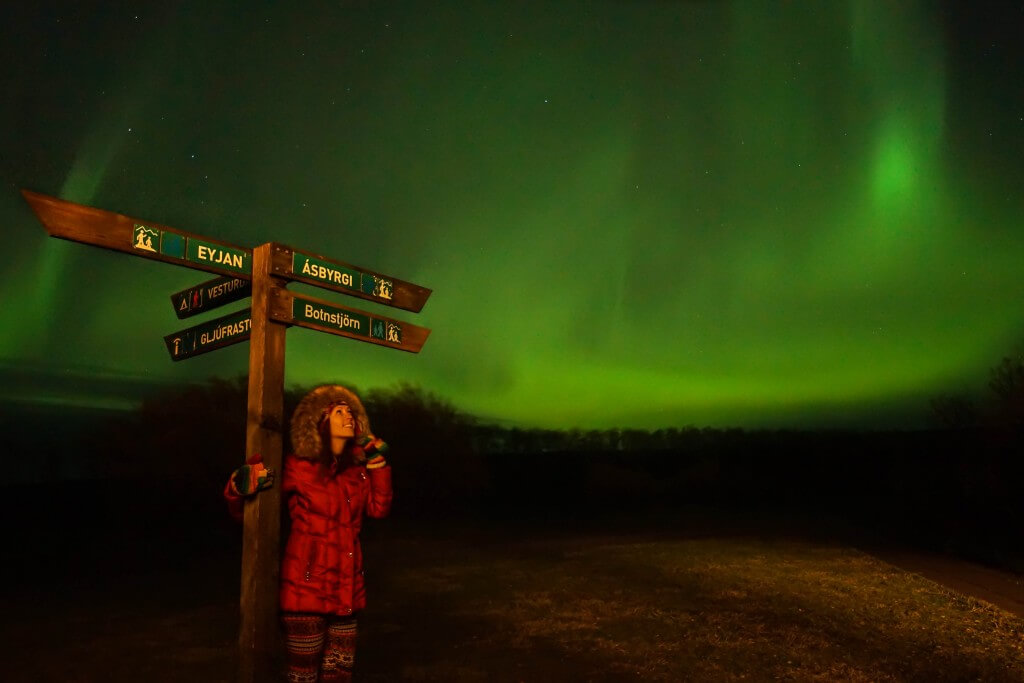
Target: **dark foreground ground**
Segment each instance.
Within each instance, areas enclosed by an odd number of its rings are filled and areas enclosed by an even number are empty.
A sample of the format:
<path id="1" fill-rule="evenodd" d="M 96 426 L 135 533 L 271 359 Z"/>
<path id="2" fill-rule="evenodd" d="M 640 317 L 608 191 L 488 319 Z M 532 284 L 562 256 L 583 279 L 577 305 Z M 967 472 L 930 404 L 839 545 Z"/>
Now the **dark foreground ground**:
<path id="1" fill-rule="evenodd" d="M 1019 616 L 1024 592 L 1017 577 L 942 556 L 917 553 L 799 521 L 735 516 L 693 508 L 684 513 L 594 521 L 416 521 L 400 518 L 369 524 L 364 536 L 370 605 L 361 622 L 356 679 L 366 681 L 620 681 L 626 680 L 1024 681 L 1024 620 Z M 55 538 L 20 536 L 7 563 L 0 634 L 4 652 L 3 681 L 231 681 L 234 670 L 239 556 L 236 542 L 211 542 L 216 534 L 193 534 L 143 522 L 129 534 L 98 531 Z"/>

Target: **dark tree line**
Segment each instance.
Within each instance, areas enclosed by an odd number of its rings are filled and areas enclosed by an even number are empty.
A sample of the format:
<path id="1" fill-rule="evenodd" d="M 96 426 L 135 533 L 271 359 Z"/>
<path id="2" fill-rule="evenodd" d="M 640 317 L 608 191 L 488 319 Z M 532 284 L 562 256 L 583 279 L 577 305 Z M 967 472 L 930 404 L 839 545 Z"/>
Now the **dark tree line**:
<path id="1" fill-rule="evenodd" d="M 1024 524 L 1024 459 L 1019 458 L 1024 370 L 1020 359 L 1006 358 L 990 374 L 991 401 L 980 405 L 958 399 L 935 400 L 932 407 L 942 429 L 891 432 L 754 430 L 697 428 L 573 430 L 527 429 L 483 423 L 422 388 L 407 384 L 361 392 L 375 432 L 390 444 L 394 476 L 396 516 L 415 519 L 448 514 L 484 519 L 605 519 L 651 513 L 663 519 L 692 505 L 743 511 L 781 512 L 802 519 L 835 519 L 903 537 L 913 543 L 1024 568 L 1024 542 L 1018 531 Z M 112 501 L 134 496 L 132 504 L 151 525 L 155 508 L 169 520 L 192 515 L 185 528 L 222 524 L 221 538 L 236 538 L 237 530 L 224 511 L 220 493 L 228 475 L 244 459 L 247 381 L 241 378 L 185 386 L 148 399 L 136 413 L 96 426 L 93 437 L 82 444 L 97 477 L 122 483 L 108 485 Z M 287 416 L 310 387 L 291 387 L 284 398 Z M 163 533 L 178 533 L 169 522 Z M 119 505 L 110 510 L 120 519 Z"/>
<path id="2" fill-rule="evenodd" d="M 932 418 L 938 427 L 953 429 L 990 428 L 1018 430 L 1024 426 L 1024 348 L 1016 353 L 1005 357 L 990 369 L 987 387 L 990 392 L 977 400 L 965 394 L 942 394 L 932 399 L 930 403 Z"/>
<path id="3" fill-rule="evenodd" d="M 668 451 L 683 452 L 702 448 L 710 442 L 720 443 L 747 433 L 740 428 L 728 429 L 700 428 L 692 426 L 666 428 L 651 430 L 610 428 L 602 430 L 594 429 L 589 430 L 573 429 L 564 430 L 511 428 L 488 424 L 471 424 L 474 451 L 483 454 L 574 453 Z"/>

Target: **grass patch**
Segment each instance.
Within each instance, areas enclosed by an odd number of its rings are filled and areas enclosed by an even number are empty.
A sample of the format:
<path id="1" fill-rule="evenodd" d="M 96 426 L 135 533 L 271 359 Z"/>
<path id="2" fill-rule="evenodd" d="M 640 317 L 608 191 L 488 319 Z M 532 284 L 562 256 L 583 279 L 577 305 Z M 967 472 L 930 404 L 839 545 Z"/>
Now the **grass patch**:
<path id="1" fill-rule="evenodd" d="M 361 616 L 356 681 L 829 681 L 1024 681 L 1024 619 L 848 548 L 766 538 L 665 538 L 561 536 L 527 537 L 539 530 L 487 528 L 475 531 L 388 522 L 367 526 L 365 550 L 369 608 Z M 0 622 L 0 635 L 10 651 L 0 679 L 16 681 L 232 681 L 237 630 L 237 559 L 226 554 L 186 569 L 169 569 L 132 580 L 119 575 L 77 589 L 70 583 L 41 582 L 32 592 L 7 600 L 8 618 Z"/>
<path id="2" fill-rule="evenodd" d="M 365 680 L 694 680 L 905 681 L 1024 680 L 1024 620 L 848 548 L 748 539 L 665 540 L 644 542 L 551 540 L 499 544 L 462 541 L 386 541 L 368 553 L 368 567 L 377 567 L 361 645 L 360 668 Z"/>

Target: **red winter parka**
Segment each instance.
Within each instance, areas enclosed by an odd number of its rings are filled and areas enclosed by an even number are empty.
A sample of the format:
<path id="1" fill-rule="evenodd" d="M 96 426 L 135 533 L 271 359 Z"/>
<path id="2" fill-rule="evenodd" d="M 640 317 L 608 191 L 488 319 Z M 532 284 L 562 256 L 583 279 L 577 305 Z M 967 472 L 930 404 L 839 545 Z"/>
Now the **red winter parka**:
<path id="1" fill-rule="evenodd" d="M 366 461 L 382 454 L 386 447 L 379 439 L 373 438 L 364 408 L 356 394 L 338 385 L 326 385 L 314 389 L 301 400 L 292 417 L 290 433 L 293 453 L 285 457 L 281 485 L 290 519 L 290 532 L 282 559 L 279 597 L 281 611 L 347 616 L 365 607 L 365 595 L 359 534 L 364 513 L 375 518 L 388 516 L 392 498 L 391 469 L 378 458 L 367 468 Z M 324 447 L 320 432 L 322 417 L 330 407 L 343 402 L 348 405 L 354 419 L 356 436 L 336 463 L 326 464 L 323 457 Z M 241 516 L 241 498 L 232 492 L 229 481 L 225 494 L 234 515 Z"/>
<path id="2" fill-rule="evenodd" d="M 366 606 L 359 535 L 364 511 L 371 517 L 383 517 L 388 514 L 392 496 L 390 466 L 369 470 L 363 465 L 352 465 L 336 473 L 316 462 L 290 455 L 284 463 L 283 489 L 291 521 L 291 530 L 281 564 L 280 606 L 283 611 L 347 615 Z"/>
<path id="3" fill-rule="evenodd" d="M 372 433 L 365 410 L 357 396 L 342 386 L 329 385 L 316 388 L 301 400 L 292 417 L 290 434 L 294 453 L 285 458 L 282 488 L 291 522 L 291 529 L 281 564 L 280 603 L 281 611 L 349 615 L 366 606 L 359 534 L 364 512 L 372 517 L 385 517 L 390 509 L 392 495 L 390 466 L 368 469 L 365 463 L 384 445 L 377 439 L 364 443 Z M 341 402 L 347 403 L 355 421 L 356 437 L 342 455 L 343 466 L 323 463 L 324 448 L 319 427 L 329 407 Z"/>

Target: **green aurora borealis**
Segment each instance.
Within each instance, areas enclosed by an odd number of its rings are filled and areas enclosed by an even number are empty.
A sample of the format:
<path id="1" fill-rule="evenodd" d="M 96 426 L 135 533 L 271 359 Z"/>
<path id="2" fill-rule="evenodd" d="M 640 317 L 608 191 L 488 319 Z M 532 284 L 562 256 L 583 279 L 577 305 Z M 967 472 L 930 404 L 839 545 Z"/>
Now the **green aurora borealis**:
<path id="1" fill-rule="evenodd" d="M 248 246 L 275 240 L 395 275 L 435 290 L 421 314 L 390 313 L 434 330 L 419 357 L 294 328 L 288 335 L 287 376 L 290 384 L 342 379 L 364 388 L 411 380 L 470 412 L 523 425 L 585 427 L 889 425 L 915 423 L 933 394 L 983 388 L 987 368 L 1024 342 L 1024 123 L 1019 4 L 987 12 L 980 4 L 875 2 L 363 3 L 320 11 L 249 5 L 242 10 L 79 6 L 73 13 L 40 6 L 6 22 L 1 205 L 7 254 L 0 272 L 0 362 L 9 367 L 170 382 L 245 373 L 247 344 L 172 365 L 160 338 L 195 321 L 177 321 L 166 297 L 208 275 L 47 238 L 17 191 L 23 187 Z M 56 400 L 42 375 L 36 384 L 2 389 L 22 400 Z M 351 298 L 356 308 L 386 310 Z"/>

